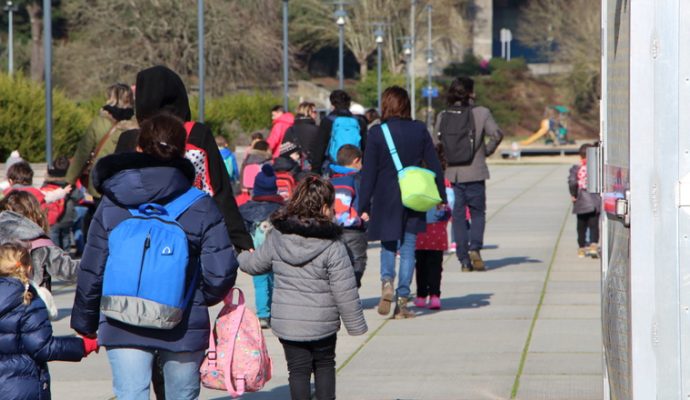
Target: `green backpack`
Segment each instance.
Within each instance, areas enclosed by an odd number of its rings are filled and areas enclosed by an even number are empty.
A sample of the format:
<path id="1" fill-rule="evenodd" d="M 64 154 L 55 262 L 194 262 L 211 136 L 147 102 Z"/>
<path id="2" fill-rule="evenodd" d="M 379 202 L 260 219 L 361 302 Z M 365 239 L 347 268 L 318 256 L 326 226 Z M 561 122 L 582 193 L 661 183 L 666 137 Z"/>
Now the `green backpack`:
<path id="1" fill-rule="evenodd" d="M 381 126 L 388 147 L 396 169 L 398 173 L 398 180 L 401 192 L 402 204 L 406 207 L 415 211 L 426 212 L 442 202 L 435 179 L 437 175 L 432 171 L 420 167 L 412 166 L 403 168 L 401 161 L 391 135 L 390 130 L 386 123 Z"/>

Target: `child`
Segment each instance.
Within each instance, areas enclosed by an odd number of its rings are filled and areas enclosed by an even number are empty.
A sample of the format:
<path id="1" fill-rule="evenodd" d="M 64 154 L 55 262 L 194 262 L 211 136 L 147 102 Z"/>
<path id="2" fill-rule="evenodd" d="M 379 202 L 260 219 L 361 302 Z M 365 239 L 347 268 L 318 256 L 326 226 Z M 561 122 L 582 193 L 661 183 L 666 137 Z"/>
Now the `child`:
<path id="1" fill-rule="evenodd" d="M 228 147 L 228 143 L 226 139 L 222 136 L 219 135 L 214 138 L 219 149 L 221 156 L 223 159 L 225 166 L 230 178 L 231 184 L 235 184 L 239 179 L 239 172 L 235 155 Z"/>
<path id="2" fill-rule="evenodd" d="M 79 202 L 83 199 L 83 192 L 79 190 L 73 190 L 70 194 L 63 199 L 48 204 L 44 207 L 50 227 L 50 237 L 53 242 L 66 251 L 70 250 L 72 243 L 72 229 L 77 217 L 77 212 L 75 208 Z M 70 164 L 68 157 L 63 156 L 57 158 L 47 170 L 48 174 L 41 188 L 42 192 L 47 193 L 69 186 L 65 180 L 65 176 Z"/>
<path id="3" fill-rule="evenodd" d="M 72 190 L 70 184 L 63 188 L 54 190 L 49 192 L 44 192 L 33 187 L 33 180 L 34 172 L 28 162 L 20 161 L 11 165 L 7 171 L 7 177 L 10 187 L 6 189 L 3 194 L 6 196 L 13 191 L 23 191 L 32 194 L 38 201 L 42 208 L 45 208 L 47 204 L 61 200 Z"/>
<path id="4" fill-rule="evenodd" d="M 266 236 L 272 227 L 269 217 L 284 204 L 284 198 L 278 194 L 275 172 L 270 164 L 264 164 L 260 173 L 256 176 L 251 200 L 238 208 L 243 218 L 248 231 L 252 236 L 255 249 L 261 248 Z M 253 281 L 255 292 L 255 300 L 256 310 L 262 329 L 270 329 L 271 301 L 273 289 L 273 272 L 253 276 Z"/>
<path id="5" fill-rule="evenodd" d="M 267 142 L 263 140 L 259 140 L 254 143 L 247 153 L 242 164 L 240 175 L 240 180 L 242 192 L 246 193 L 250 193 L 256 176 L 259 172 L 262 165 L 272 160 L 272 155 L 269 150 L 269 146 Z"/>
<path id="6" fill-rule="evenodd" d="M 599 195 L 587 192 L 587 160 L 586 158 L 587 148 L 592 147 L 592 144 L 585 144 L 580 147 L 580 163 L 571 167 L 568 181 L 569 189 L 573 203 L 573 213 L 577 215 L 578 253 L 578 257 L 583 258 L 587 256 L 594 258 L 599 258 L 599 249 L 598 245 L 599 237 L 599 218 L 601 206 L 601 201 Z M 589 244 L 587 241 L 587 234 L 589 231 Z"/>
<path id="7" fill-rule="evenodd" d="M 330 164 L 331 174 L 330 181 L 335 190 L 335 211 L 336 222 L 343 227 L 343 240 L 351 257 L 357 282 L 357 287 L 361 288 L 361 280 L 366 268 L 368 243 L 364 223 L 357 213 L 359 187 L 361 179 L 360 175 L 362 154 L 361 150 L 355 146 L 347 144 L 341 147 L 337 154 L 337 165 Z"/>
<path id="8" fill-rule="evenodd" d="M 2 398 L 15 399 L 50 399 L 50 385 L 47 361 L 79 361 L 98 348 L 97 340 L 93 338 L 69 337 L 54 337 L 45 306 L 30 283 L 31 260 L 27 251 L 22 245 L 15 243 L 0 244 L 0 326 L 2 326 L 3 344 L 0 348 L 0 380 L 3 390 Z"/>
<path id="9" fill-rule="evenodd" d="M 11 193 L 0 202 L 0 243 L 17 242 L 25 243 L 30 249 L 32 269 L 32 280 L 38 287 L 47 288 L 44 300 L 52 318 L 57 318 L 57 310 L 49 293 L 51 289 L 51 279 L 54 277 L 69 281 L 75 281 L 79 262 L 71 259 L 66 253 L 47 238 L 48 226 L 46 219 L 35 197 L 29 193 L 22 191 L 16 191 Z"/>
<path id="10" fill-rule="evenodd" d="M 274 228 L 266 238 L 266 244 L 253 253 L 243 252 L 239 257 L 241 269 L 252 275 L 275 272 L 275 285 L 272 306 L 271 327 L 283 346 L 288 366 L 291 398 L 297 400 L 311 399 L 310 380 L 313 371 L 315 377 L 316 397 L 320 399 L 335 399 L 335 347 L 341 318 L 349 334 L 360 335 L 366 333 L 367 328 L 356 286 L 356 281 L 346 248 L 341 239 L 341 228 L 333 222 L 334 190 L 330 183 L 318 176 L 308 176 L 296 187 L 291 201 L 272 216 L 271 220 Z"/>
<path id="11" fill-rule="evenodd" d="M 440 289 L 442 273 L 443 255 L 444 251 L 448 250 L 448 236 L 447 232 L 448 222 L 451 216 L 452 204 L 430 209 L 426 214 L 427 226 L 426 231 L 418 234 L 415 247 L 417 296 L 414 302 L 415 306 L 421 308 L 427 306 L 427 297 L 429 297 L 428 309 L 437 310 L 441 308 Z M 445 171 L 447 164 L 443 150 L 443 146 L 439 143 L 435 146 L 443 170 Z M 446 179 L 446 192 L 452 193 L 450 182 Z M 447 196 L 450 204 L 454 196 Z"/>

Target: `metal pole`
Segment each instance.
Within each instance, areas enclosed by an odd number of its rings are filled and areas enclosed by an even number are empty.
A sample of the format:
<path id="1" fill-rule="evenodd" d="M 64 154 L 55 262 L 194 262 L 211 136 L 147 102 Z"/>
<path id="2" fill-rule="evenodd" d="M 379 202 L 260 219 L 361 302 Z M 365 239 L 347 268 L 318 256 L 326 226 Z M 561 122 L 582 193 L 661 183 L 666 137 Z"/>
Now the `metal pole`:
<path id="1" fill-rule="evenodd" d="M 339 89 L 343 90 L 344 86 L 344 25 L 339 25 Z"/>
<path id="2" fill-rule="evenodd" d="M 9 13 L 8 18 L 8 72 L 11 77 L 14 71 L 13 54 L 13 19 L 14 7 L 12 1 L 8 1 L 6 7 Z"/>
<path id="3" fill-rule="evenodd" d="M 377 43 L 377 106 L 379 113 L 381 112 L 382 86 L 382 43 Z"/>
<path id="4" fill-rule="evenodd" d="M 204 0 L 198 0 L 198 62 L 199 96 L 198 115 L 198 119 L 200 122 L 204 122 L 205 108 L 205 40 L 204 35 L 205 31 L 204 22 Z"/>
<path id="5" fill-rule="evenodd" d="M 417 0 L 411 0 L 411 19 L 410 23 L 411 47 L 411 60 L 409 64 L 410 85 L 411 99 L 411 116 L 413 120 L 416 118 L 416 93 L 415 74 L 414 70 L 416 37 L 415 29 L 416 27 L 415 21 L 416 15 L 416 10 Z"/>
<path id="6" fill-rule="evenodd" d="M 284 0 L 283 3 L 283 80 L 284 98 L 284 102 L 283 106 L 286 112 L 288 111 L 289 107 L 289 86 L 288 81 L 289 77 L 288 50 L 288 0 Z"/>
<path id="7" fill-rule="evenodd" d="M 43 13 L 44 63 L 45 85 L 45 102 L 46 150 L 46 161 L 48 165 L 52 164 L 52 79 L 52 23 L 51 0 L 43 0 Z"/>
<path id="8" fill-rule="evenodd" d="M 432 121 L 432 83 L 433 85 L 432 76 L 433 55 L 432 40 L 432 6 L 428 5 L 427 9 L 428 13 L 428 57 L 427 61 L 428 69 L 428 99 L 427 104 L 428 108 L 427 113 L 427 120 L 430 125 Z"/>

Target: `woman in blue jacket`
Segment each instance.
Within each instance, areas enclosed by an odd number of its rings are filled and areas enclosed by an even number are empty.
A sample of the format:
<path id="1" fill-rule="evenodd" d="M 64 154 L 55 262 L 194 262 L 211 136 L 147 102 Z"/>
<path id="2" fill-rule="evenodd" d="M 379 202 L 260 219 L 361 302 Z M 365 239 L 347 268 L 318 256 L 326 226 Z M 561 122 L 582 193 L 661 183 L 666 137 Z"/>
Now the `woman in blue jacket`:
<path id="1" fill-rule="evenodd" d="M 413 313 L 406 308 L 410 292 L 410 285 L 414 271 L 416 235 L 426 229 L 425 213 L 416 212 L 403 206 L 398 181 L 398 175 L 380 125 L 376 125 L 369 131 L 363 163 L 360 197 L 359 211 L 365 221 L 369 219 L 368 237 L 369 241 L 381 241 L 381 268 L 382 294 L 378 307 L 379 314 L 388 315 L 394 296 L 393 285 L 396 274 L 395 267 L 396 252 L 400 252 L 400 266 L 396 298 L 395 319 L 401 319 L 415 317 Z M 388 125 L 394 143 L 403 166 L 423 166 L 436 173 L 436 184 L 445 204 L 446 203 L 442 168 L 428 130 L 422 122 L 411 120 L 410 112 L 411 108 L 407 92 L 398 86 L 387 88 L 382 97 L 382 122 Z"/>
<path id="2" fill-rule="evenodd" d="M 207 307 L 219 303 L 235 282 L 237 262 L 222 216 L 212 198 L 205 196 L 198 200 L 176 219 L 186 234 L 190 255 L 186 273 L 188 285 L 197 284 L 192 299 L 187 305 L 181 321 L 171 329 L 155 329 L 139 327 L 101 316 L 100 307 L 104 273 L 108 254 L 110 234 L 117 225 L 133 216 L 128 210 L 146 203 L 165 204 L 185 193 L 191 187 L 195 174 L 194 166 L 184 158 L 186 133 L 181 120 L 169 114 L 161 114 L 148 119 L 142 124 L 136 153 L 115 154 L 104 158 L 96 165 L 93 176 L 95 185 L 104 196 L 94 217 L 81 263 L 71 325 L 80 334 L 93 337 L 98 333 L 99 343 L 106 347 L 113 375 L 113 388 L 118 400 L 148 399 L 154 353 L 159 355 L 165 379 L 166 399 L 196 399 L 200 393 L 199 367 L 208 344 L 210 325 Z"/>

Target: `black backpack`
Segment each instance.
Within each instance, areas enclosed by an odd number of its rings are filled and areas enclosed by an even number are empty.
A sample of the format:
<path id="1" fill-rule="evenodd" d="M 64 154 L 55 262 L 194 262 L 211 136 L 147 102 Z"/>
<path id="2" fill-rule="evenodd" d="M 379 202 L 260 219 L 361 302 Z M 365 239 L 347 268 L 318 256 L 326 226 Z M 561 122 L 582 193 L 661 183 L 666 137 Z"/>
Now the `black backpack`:
<path id="1" fill-rule="evenodd" d="M 441 115 L 440 132 L 440 140 L 443 145 L 446 158 L 449 166 L 459 166 L 471 164 L 478 149 L 481 145 L 481 140 L 477 143 L 475 132 L 475 128 L 474 119 L 471 106 L 458 106 L 444 111 Z"/>

